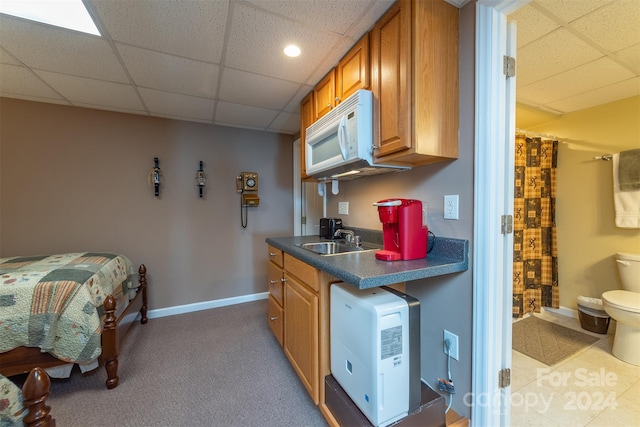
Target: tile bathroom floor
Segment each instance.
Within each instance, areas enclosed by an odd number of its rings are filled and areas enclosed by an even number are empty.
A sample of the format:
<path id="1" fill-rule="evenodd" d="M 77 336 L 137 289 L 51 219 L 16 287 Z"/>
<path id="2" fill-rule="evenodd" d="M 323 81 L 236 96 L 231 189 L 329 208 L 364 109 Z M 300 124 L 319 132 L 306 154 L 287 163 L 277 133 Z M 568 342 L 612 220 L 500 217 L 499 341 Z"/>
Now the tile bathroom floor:
<path id="1" fill-rule="evenodd" d="M 623 362 L 611 354 L 616 323 L 612 319 L 607 335 L 591 333 L 582 329 L 578 319 L 562 315 L 549 311 L 542 311 L 537 317 L 601 338 L 596 342 L 553 366 L 548 366 L 519 352 L 512 351 L 511 398 L 511 426 L 518 427 L 541 426 L 549 427 L 553 426 L 626 427 L 640 427 L 640 367 Z"/>

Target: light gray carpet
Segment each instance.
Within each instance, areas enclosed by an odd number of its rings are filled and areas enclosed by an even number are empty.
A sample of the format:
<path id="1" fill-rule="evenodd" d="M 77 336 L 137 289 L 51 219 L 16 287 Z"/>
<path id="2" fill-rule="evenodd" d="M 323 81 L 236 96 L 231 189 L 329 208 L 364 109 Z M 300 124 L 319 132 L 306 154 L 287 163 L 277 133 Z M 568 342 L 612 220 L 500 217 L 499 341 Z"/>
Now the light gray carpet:
<path id="1" fill-rule="evenodd" d="M 529 316 L 512 324 L 512 345 L 513 349 L 537 360 L 549 366 L 553 365 L 567 358 L 581 349 L 594 343 L 600 339 L 581 332 L 553 323 L 540 319 L 534 316 Z"/>
<path id="2" fill-rule="evenodd" d="M 326 422 L 304 388 L 267 325 L 267 300 L 254 302 L 169 317 L 150 319 L 146 325 L 135 324 L 125 338 L 121 349 L 119 371 L 120 385 L 111 391 L 105 388 L 106 374 L 102 366 L 86 377 L 75 368 L 69 380 L 52 380 L 49 403 L 58 426 L 327 426 Z"/>

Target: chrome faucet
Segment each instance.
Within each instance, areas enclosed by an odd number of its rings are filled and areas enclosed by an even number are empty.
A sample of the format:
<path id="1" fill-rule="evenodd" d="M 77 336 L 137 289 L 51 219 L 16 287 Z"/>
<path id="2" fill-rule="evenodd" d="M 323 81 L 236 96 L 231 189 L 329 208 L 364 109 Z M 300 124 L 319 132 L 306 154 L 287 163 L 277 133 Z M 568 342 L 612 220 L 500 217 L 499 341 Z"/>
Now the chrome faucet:
<path id="1" fill-rule="evenodd" d="M 351 243 L 355 243 L 358 247 L 360 243 L 360 236 L 356 236 L 354 232 L 351 230 L 343 229 L 339 229 L 334 233 L 334 237 L 339 237 L 340 235 L 344 235 L 347 242 Z"/>

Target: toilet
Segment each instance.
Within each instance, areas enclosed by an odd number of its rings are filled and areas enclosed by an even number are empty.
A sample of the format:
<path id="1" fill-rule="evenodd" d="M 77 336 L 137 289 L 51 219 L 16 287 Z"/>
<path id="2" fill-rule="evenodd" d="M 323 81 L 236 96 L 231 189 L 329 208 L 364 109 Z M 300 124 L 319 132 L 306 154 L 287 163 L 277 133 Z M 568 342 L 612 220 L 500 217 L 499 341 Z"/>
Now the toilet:
<path id="1" fill-rule="evenodd" d="M 615 257 L 623 290 L 615 290 L 604 292 L 602 296 L 603 307 L 606 313 L 617 322 L 612 352 L 615 357 L 628 363 L 640 366 L 640 254 L 624 253 L 617 253 Z"/>

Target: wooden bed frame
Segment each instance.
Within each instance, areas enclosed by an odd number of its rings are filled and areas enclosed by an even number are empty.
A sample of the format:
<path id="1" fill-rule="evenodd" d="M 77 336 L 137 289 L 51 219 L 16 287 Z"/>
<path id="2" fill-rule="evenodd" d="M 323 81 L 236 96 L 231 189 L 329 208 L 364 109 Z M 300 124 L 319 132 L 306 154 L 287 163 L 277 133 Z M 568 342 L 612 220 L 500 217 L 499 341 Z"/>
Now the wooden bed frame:
<path id="1" fill-rule="evenodd" d="M 55 427 L 56 424 L 50 413 L 51 408 L 45 402 L 49 395 L 50 380 L 44 369 L 38 367 L 31 370 L 23 385 L 22 390 L 23 406 L 27 412 L 23 420 L 25 427 Z"/>
<path id="2" fill-rule="evenodd" d="M 141 323 L 146 324 L 148 320 L 147 315 L 147 293 L 146 266 L 142 263 L 139 268 L 139 286 L 136 295 L 117 319 L 115 315 L 116 303 L 112 295 L 108 296 L 103 304 L 105 315 L 102 336 L 102 352 L 100 358 L 100 364 L 104 363 L 107 374 L 106 386 L 109 390 L 117 387 L 119 380 L 117 373 L 120 342 L 129 328 L 134 322 L 139 312 L 141 316 Z M 28 372 L 36 367 L 47 368 L 62 365 L 67 363 L 47 353 L 42 353 L 39 347 L 19 347 L 0 354 L 0 373 L 7 377 Z"/>

